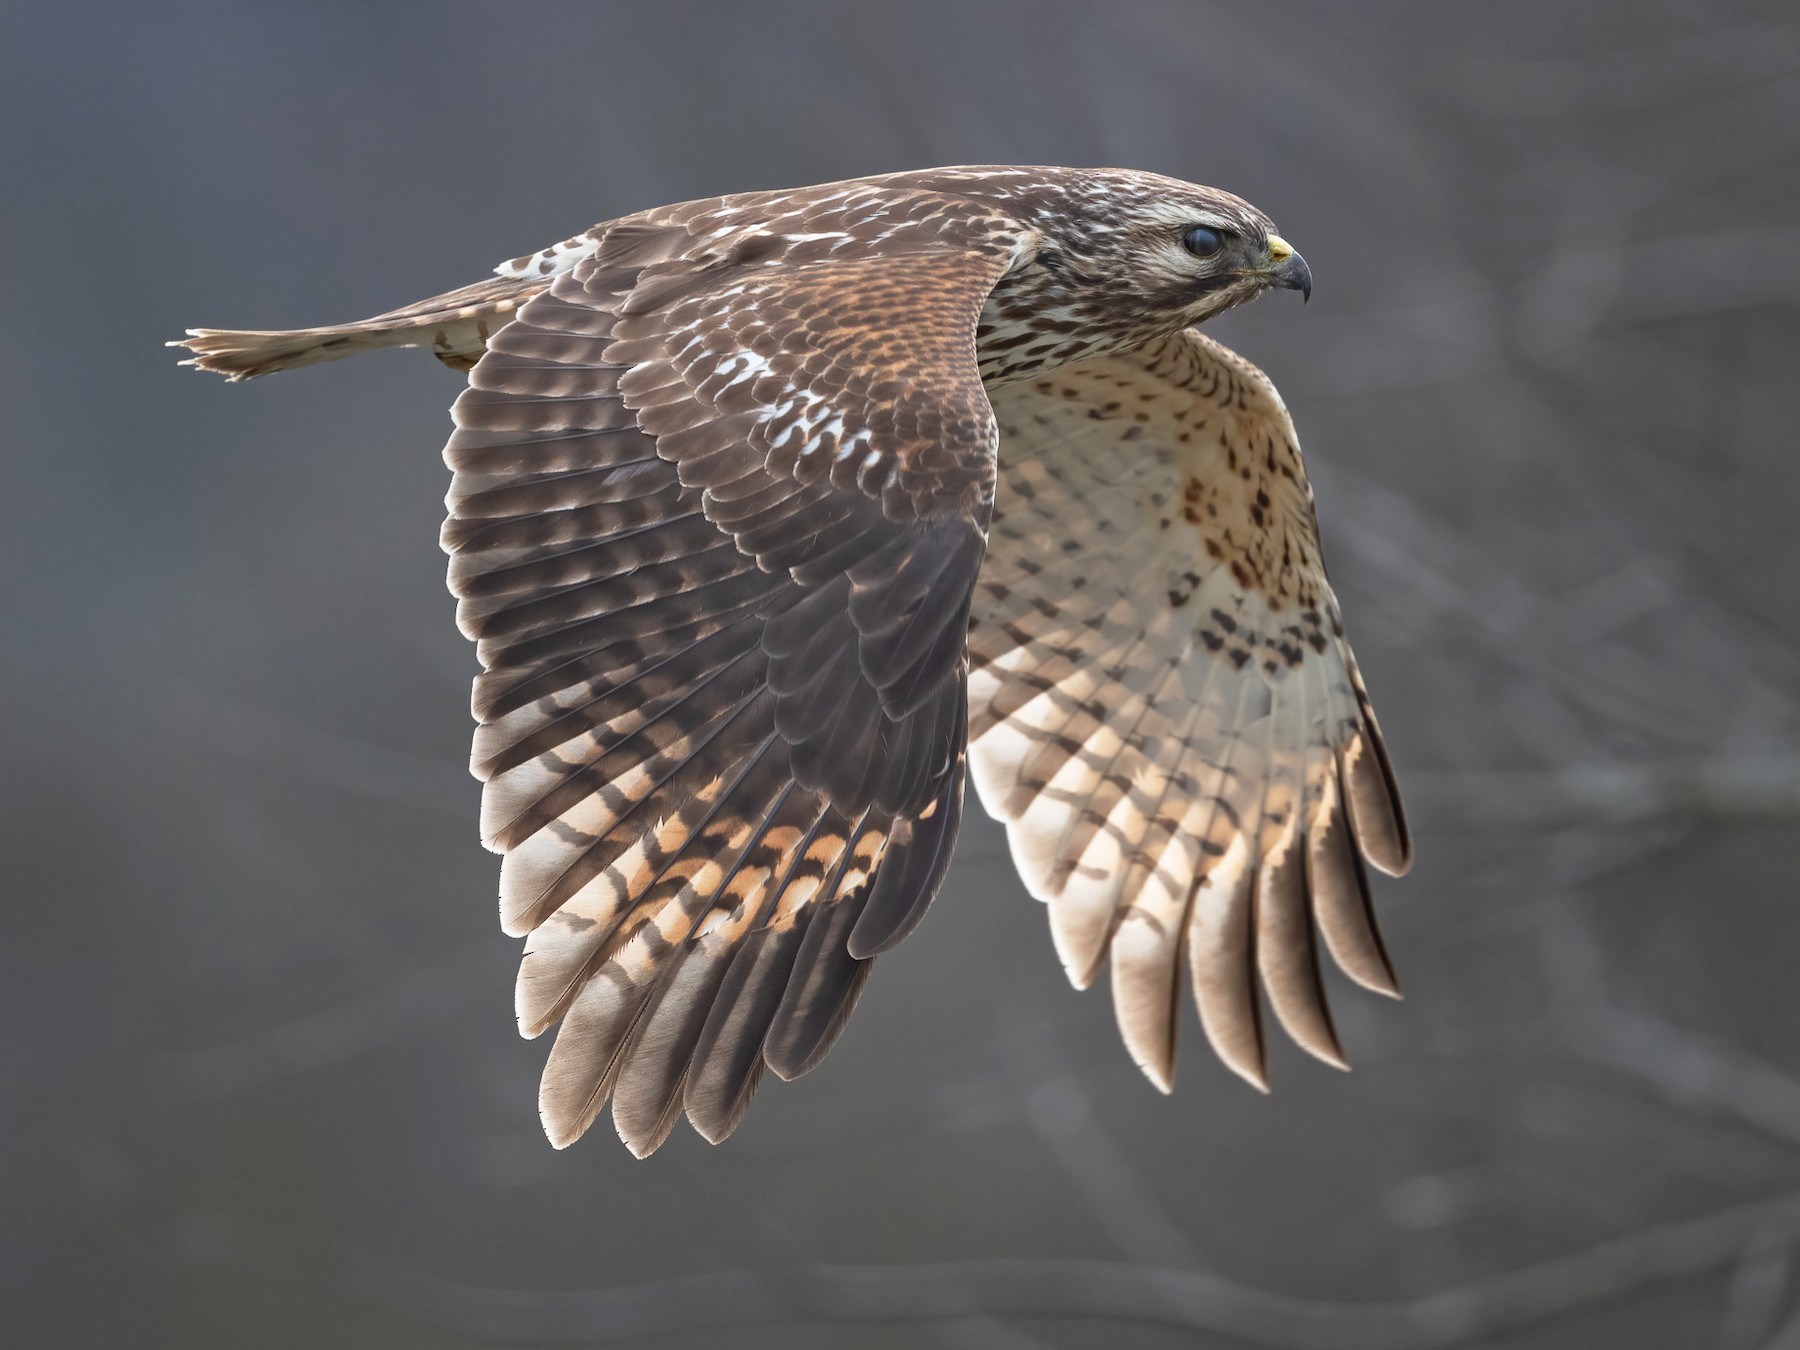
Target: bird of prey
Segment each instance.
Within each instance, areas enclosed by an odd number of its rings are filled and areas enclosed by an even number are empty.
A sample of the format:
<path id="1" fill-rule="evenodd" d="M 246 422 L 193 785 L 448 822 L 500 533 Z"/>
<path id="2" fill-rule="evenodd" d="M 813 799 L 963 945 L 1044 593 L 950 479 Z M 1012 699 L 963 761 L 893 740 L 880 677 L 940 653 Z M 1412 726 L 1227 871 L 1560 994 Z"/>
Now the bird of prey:
<path id="1" fill-rule="evenodd" d="M 1172 1087 L 1181 985 L 1192 983 L 1204 1032 L 1232 1070 L 1264 1087 L 1263 992 L 1286 1031 L 1319 1058 L 1344 1063 L 1321 987 L 1319 944 L 1362 986 L 1399 992 L 1374 921 L 1366 864 L 1403 874 L 1412 854 L 1392 771 L 1322 566 L 1311 492 L 1288 413 L 1269 378 L 1194 326 L 1273 287 L 1311 293 L 1310 269 L 1259 210 L 1231 194 L 1140 171 L 964 166 L 696 201 L 622 217 L 498 268 L 491 279 L 357 323 L 284 332 L 189 330 L 190 363 L 237 380 L 385 347 L 424 347 L 468 376 L 444 456 L 453 474 L 442 537 L 461 630 L 477 643 L 472 770 L 483 783 L 482 840 L 499 853 L 501 927 L 526 939 L 515 1008 L 526 1037 L 562 1024 L 542 1076 L 539 1112 L 556 1147 L 580 1137 L 610 1100 L 617 1132 L 639 1157 L 658 1148 L 682 1113 L 714 1143 L 735 1130 L 765 1066 L 789 1080 L 816 1066 L 841 1032 L 875 961 L 917 926 L 946 875 L 968 779 L 1006 831 L 1025 888 L 1047 905 L 1055 949 L 1078 988 L 1107 967 L 1124 1044 L 1159 1089 Z"/>

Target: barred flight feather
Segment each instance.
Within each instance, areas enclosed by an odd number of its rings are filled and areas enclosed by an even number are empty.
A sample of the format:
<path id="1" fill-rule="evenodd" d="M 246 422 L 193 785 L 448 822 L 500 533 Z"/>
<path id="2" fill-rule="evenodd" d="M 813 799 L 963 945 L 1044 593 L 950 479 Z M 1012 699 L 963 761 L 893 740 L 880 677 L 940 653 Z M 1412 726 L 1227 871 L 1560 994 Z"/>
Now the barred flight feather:
<path id="1" fill-rule="evenodd" d="M 658 227 L 574 262 L 492 339 L 456 406 L 445 542 L 460 624 L 483 660 L 472 766 L 484 782 L 482 837 L 500 851 L 502 926 L 527 938 L 515 999 L 521 1031 L 533 1036 L 561 1023 L 539 1096 L 547 1131 L 559 1146 L 582 1134 L 611 1099 L 619 1133 L 640 1154 L 659 1146 L 683 1109 L 708 1138 L 730 1133 L 764 1065 L 789 1078 L 813 1068 L 839 1035 L 877 954 L 911 931 L 941 882 L 960 815 L 967 700 L 963 628 L 983 550 L 996 435 L 974 360 L 973 333 L 984 296 L 1009 259 L 1007 249 L 930 255 L 915 273 L 887 264 L 880 279 L 821 261 L 808 273 L 745 280 L 751 253 L 685 263 L 672 230 Z M 901 415 L 856 383 L 857 344 L 897 334 L 922 411 Z M 860 460 L 887 466 L 872 480 L 813 471 L 853 437 Z M 885 304 L 894 322 L 871 329 L 868 310 Z M 633 277 L 637 253 L 661 271 Z"/>
<path id="2" fill-rule="evenodd" d="M 1007 824 L 1014 857 L 1030 890 L 1049 905 L 1053 937 L 1072 982 L 1086 986 L 1110 951 L 1115 1012 L 1128 1049 L 1159 1088 L 1173 1085 L 1180 966 L 1184 950 L 1203 1025 L 1222 1059 L 1257 1086 L 1266 1086 L 1257 978 L 1281 1023 L 1301 1046 L 1332 1064 L 1345 1063 L 1320 982 L 1316 932 L 1353 980 L 1391 995 L 1399 991 L 1374 928 L 1362 858 L 1389 872 L 1403 871 L 1411 858 L 1396 792 L 1319 557 L 1315 522 L 1291 424 L 1271 385 L 1252 365 L 1190 331 L 1127 353 L 1082 361 L 992 391 L 1002 430 L 1000 488 L 970 632 L 972 769 L 984 805 Z"/>

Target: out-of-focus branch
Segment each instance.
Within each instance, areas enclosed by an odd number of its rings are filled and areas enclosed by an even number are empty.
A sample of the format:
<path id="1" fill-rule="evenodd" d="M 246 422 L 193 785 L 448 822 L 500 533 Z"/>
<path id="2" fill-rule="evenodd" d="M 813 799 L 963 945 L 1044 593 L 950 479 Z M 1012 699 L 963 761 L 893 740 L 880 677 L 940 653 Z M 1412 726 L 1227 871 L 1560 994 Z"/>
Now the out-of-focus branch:
<path id="1" fill-rule="evenodd" d="M 1426 515 L 1405 498 L 1335 463 L 1320 463 L 1313 470 L 1321 499 L 1333 503 L 1327 543 L 1343 545 L 1368 570 L 1415 630 L 1432 633 L 1441 647 L 1443 621 L 1454 622 L 1476 640 L 1496 665 L 1552 690 L 1589 722 L 1622 723 L 1668 742 L 1712 730 L 1695 718 L 1687 681 L 1669 678 L 1669 672 L 1641 657 L 1620 661 L 1615 643 L 1576 640 L 1553 625 L 1561 616 L 1561 599 L 1532 591 L 1515 559 L 1491 555 L 1449 526 Z M 1664 602 L 1681 602 L 1685 658 L 1697 663 L 1689 679 L 1724 679 L 1776 716 L 1792 714 L 1793 693 L 1760 679 L 1739 660 L 1720 664 L 1720 656 L 1755 646 L 1725 615 L 1670 587 Z M 1519 725 L 1521 735 L 1541 735 L 1541 726 Z M 1568 753 L 1567 746 L 1545 745 L 1546 752 Z M 1560 633 L 1560 640 L 1545 641 L 1545 632 Z"/>
<path id="2" fill-rule="evenodd" d="M 1800 228 L 1768 226 L 1671 237 L 1638 244 L 1588 231 L 1586 246 L 1563 246 L 1524 302 L 1524 330 L 1534 346 L 1560 352 L 1587 342 L 1604 323 L 1651 321 L 1719 313 L 1727 310 L 1800 303 Z"/>
<path id="3" fill-rule="evenodd" d="M 338 1253 L 326 1264 L 288 1238 L 209 1221 L 194 1222 L 161 1248 L 192 1264 L 247 1268 L 288 1280 L 308 1268 L 332 1270 L 337 1293 L 465 1339 L 523 1344 L 612 1344 L 658 1335 L 820 1321 L 921 1322 L 1007 1316 L 1074 1317 L 1172 1327 L 1223 1336 L 1272 1350 L 1445 1350 L 1599 1303 L 1650 1283 L 1717 1270 L 1737 1261 L 1751 1235 L 1773 1233 L 1790 1245 L 1800 1236 L 1800 1191 L 1648 1229 L 1574 1254 L 1410 1301 L 1351 1303 L 1294 1298 L 1198 1272 L 1127 1263 L 1080 1260 L 976 1260 L 905 1266 L 824 1265 L 777 1271 L 728 1271 L 606 1290 L 555 1292 L 473 1287 L 368 1254 Z"/>
<path id="4" fill-rule="evenodd" d="M 1672 816 L 1700 819 L 1741 819 L 1800 816 L 1800 759 L 1763 760 L 1726 759 L 1657 765 L 1581 765 L 1558 768 L 1505 770 L 1408 771 L 1405 787 L 1433 810 L 1505 825 L 1566 823 L 1586 819 L 1621 825 Z"/>
<path id="5" fill-rule="evenodd" d="M 1763 1350 L 1800 1350 L 1800 1311 L 1796 1311 L 1795 1315 L 1789 1320 L 1763 1348 Z"/>
<path id="6" fill-rule="evenodd" d="M 1651 1085 L 1675 1104 L 1727 1115 L 1774 1137 L 1800 1147 L 1800 1081 L 1732 1046 L 1650 1016 L 1613 1006 L 1570 1024 L 1570 1045 L 1576 1054 L 1594 1063 L 1625 1072 Z"/>
<path id="7" fill-rule="evenodd" d="M 1800 1081 L 1737 1048 L 1619 1004 L 1609 992 L 1604 956 L 1594 938 L 1568 904 L 1546 908 L 1541 925 L 1546 970 L 1556 991 L 1567 1046 L 1580 1059 L 1631 1075 L 1677 1106 L 1725 1116 L 1791 1145 L 1800 1146 Z"/>
<path id="8" fill-rule="evenodd" d="M 373 988 L 358 996 L 224 1044 L 166 1053 L 150 1063 L 147 1073 L 153 1090 L 209 1098 L 227 1098 L 265 1083 L 346 1060 L 428 1024 L 492 991 L 478 975 L 506 956 L 487 941 L 450 952 L 439 960 L 386 971 Z"/>
<path id="9" fill-rule="evenodd" d="M 1792 1243 L 1783 1243 L 1784 1233 L 1776 1226 L 1756 1231 L 1750 1236 L 1728 1286 L 1725 1312 L 1720 1326 L 1720 1350 L 1752 1350 L 1761 1345 L 1779 1313 L 1795 1255 Z"/>
<path id="10" fill-rule="evenodd" d="M 1024 1123 L 1035 1133 L 1082 1208 L 1121 1255 L 1148 1264 L 1175 1262 L 1188 1266 L 1202 1264 L 1201 1255 L 1157 1199 L 1152 1186 L 1128 1154 L 1104 1127 L 1080 1078 L 1067 1061 L 1067 1051 L 1044 1026 L 1017 1029 L 1005 1042 L 1012 1086 L 1020 1096 Z"/>

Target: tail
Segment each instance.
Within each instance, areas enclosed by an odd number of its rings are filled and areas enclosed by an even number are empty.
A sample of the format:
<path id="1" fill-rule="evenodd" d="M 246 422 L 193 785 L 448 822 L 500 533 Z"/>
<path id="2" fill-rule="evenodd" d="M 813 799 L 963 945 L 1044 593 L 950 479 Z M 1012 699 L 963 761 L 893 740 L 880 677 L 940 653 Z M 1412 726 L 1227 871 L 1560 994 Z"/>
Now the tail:
<path id="1" fill-rule="evenodd" d="M 188 329 L 188 338 L 166 344 L 193 352 L 182 364 L 222 374 L 232 381 L 339 359 L 373 349 L 392 347 L 428 347 L 443 363 L 460 370 L 470 369 L 485 350 L 489 336 L 509 321 L 513 311 L 547 285 L 542 279 L 496 277 L 362 321 L 333 326 L 279 331 Z"/>

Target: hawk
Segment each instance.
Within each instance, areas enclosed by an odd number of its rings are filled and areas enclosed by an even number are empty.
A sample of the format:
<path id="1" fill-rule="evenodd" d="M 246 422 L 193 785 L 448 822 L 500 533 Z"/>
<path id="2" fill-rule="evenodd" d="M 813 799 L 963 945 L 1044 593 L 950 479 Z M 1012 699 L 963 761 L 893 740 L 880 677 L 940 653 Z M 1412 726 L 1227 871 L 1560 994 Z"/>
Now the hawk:
<path id="1" fill-rule="evenodd" d="M 649 1155 L 683 1113 L 708 1141 L 733 1133 L 765 1067 L 790 1080 L 816 1065 L 841 1033 L 877 958 L 915 929 L 944 879 L 971 778 L 1031 893 L 1047 905 L 1055 949 L 1078 988 L 1106 968 L 1127 1049 L 1157 1087 L 1171 1089 L 1183 968 L 1210 1043 L 1235 1072 L 1265 1088 L 1262 995 L 1301 1047 L 1344 1065 L 1321 985 L 1319 940 L 1354 982 L 1394 996 L 1399 991 L 1374 920 L 1366 864 L 1398 876 L 1412 855 L 1394 778 L 1322 564 L 1312 499 L 1289 414 L 1267 376 L 1194 326 L 1273 287 L 1311 293 L 1310 269 L 1261 212 L 1231 194 L 1139 171 L 965 166 L 696 201 L 626 216 L 499 267 L 491 279 L 354 324 L 279 332 L 189 330 L 190 364 L 237 380 L 386 347 L 424 347 L 468 376 L 444 455 L 453 476 L 442 535 L 460 629 L 477 644 L 472 771 L 484 784 L 480 834 L 499 853 L 501 927 L 526 939 L 515 999 L 523 1035 L 561 1027 L 541 1078 L 540 1115 L 553 1145 L 577 1140 L 607 1105 L 628 1148 Z"/>

